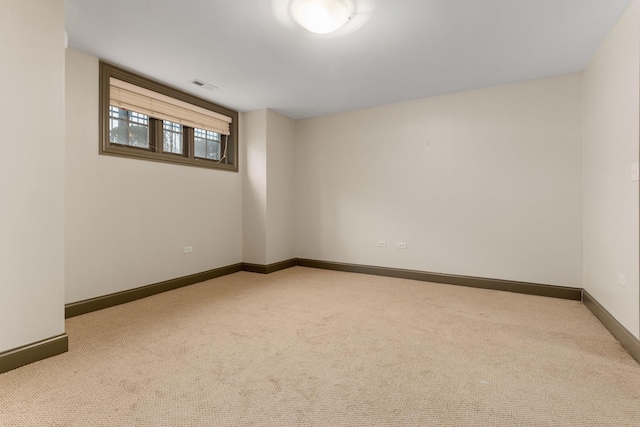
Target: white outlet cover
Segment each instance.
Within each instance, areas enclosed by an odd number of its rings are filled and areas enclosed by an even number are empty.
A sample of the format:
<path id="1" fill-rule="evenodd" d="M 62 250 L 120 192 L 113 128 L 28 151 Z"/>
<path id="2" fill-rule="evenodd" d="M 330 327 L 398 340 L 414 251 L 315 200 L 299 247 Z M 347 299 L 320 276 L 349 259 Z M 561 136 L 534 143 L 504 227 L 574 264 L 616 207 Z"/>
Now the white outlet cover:
<path id="1" fill-rule="evenodd" d="M 634 163 L 631 167 L 631 181 L 635 182 L 640 180 L 640 164 L 638 163 Z"/>

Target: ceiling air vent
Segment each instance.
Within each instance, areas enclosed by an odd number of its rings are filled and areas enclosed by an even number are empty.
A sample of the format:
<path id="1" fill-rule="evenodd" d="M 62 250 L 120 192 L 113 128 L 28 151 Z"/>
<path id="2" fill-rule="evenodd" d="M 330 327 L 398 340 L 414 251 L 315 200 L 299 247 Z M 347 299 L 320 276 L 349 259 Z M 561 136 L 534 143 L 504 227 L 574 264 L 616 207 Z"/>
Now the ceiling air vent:
<path id="1" fill-rule="evenodd" d="M 190 81 L 190 83 L 203 88 L 210 91 L 218 89 L 216 86 L 210 84 L 198 79 L 193 79 L 195 80 Z"/>

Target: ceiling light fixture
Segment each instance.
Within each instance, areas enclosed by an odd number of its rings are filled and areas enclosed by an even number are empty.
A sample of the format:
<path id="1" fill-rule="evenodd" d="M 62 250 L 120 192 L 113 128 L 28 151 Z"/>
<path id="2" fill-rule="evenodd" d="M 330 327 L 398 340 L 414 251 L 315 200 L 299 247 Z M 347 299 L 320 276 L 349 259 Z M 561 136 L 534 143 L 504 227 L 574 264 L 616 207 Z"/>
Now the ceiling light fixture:
<path id="1" fill-rule="evenodd" d="M 347 4 L 342 0 L 294 0 L 291 5 L 291 13 L 295 21 L 304 28 L 311 32 L 319 34 L 327 34 L 336 31 L 347 23 L 351 17 L 351 12 Z"/>

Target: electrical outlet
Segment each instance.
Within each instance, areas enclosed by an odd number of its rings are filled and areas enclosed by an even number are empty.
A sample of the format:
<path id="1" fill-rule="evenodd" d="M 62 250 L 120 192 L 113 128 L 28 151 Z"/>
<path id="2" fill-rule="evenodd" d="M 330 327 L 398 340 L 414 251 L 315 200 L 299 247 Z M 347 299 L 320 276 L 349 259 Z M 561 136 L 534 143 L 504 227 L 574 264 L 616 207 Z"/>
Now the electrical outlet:
<path id="1" fill-rule="evenodd" d="M 380 240 L 379 242 L 378 240 L 377 246 L 380 247 L 386 247 L 386 241 L 382 240 Z"/>
<path id="2" fill-rule="evenodd" d="M 407 249 L 407 245 L 406 242 L 398 242 L 396 246 L 397 246 L 398 249 Z"/>
<path id="3" fill-rule="evenodd" d="M 184 247 L 184 252 L 185 254 L 192 253 L 193 251 L 193 246 L 186 246 L 188 247 Z"/>
<path id="4" fill-rule="evenodd" d="M 634 163 L 631 167 L 631 181 L 635 182 L 640 180 L 640 164 L 638 163 Z"/>
<path id="5" fill-rule="evenodd" d="M 624 275 L 620 274 L 618 276 L 618 284 L 622 286 L 626 286 L 626 279 Z"/>

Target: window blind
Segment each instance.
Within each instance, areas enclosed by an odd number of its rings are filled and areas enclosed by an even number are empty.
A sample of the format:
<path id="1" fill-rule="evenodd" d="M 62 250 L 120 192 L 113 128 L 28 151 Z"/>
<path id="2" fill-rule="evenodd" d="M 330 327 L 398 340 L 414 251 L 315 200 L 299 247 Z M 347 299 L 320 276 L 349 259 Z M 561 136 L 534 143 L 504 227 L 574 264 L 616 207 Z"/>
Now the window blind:
<path id="1" fill-rule="evenodd" d="M 190 127 L 203 129 L 230 136 L 230 125 L 232 118 L 170 97 L 111 77 L 110 82 L 110 104 L 124 109 L 138 112 L 157 119 L 172 121 Z"/>

